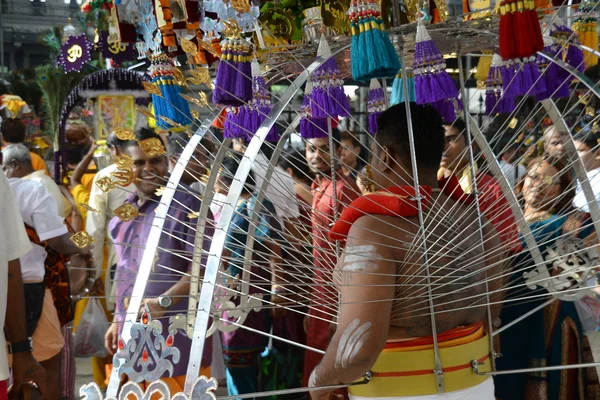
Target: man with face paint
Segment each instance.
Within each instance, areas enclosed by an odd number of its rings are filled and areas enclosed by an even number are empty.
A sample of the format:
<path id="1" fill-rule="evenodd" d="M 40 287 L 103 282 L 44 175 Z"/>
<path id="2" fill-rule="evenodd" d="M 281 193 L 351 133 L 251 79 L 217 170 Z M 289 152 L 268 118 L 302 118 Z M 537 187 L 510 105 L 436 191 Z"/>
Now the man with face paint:
<path id="1" fill-rule="evenodd" d="M 306 144 L 306 157 L 309 167 L 316 177 L 312 185 L 313 196 L 312 213 L 311 218 L 312 222 L 314 277 L 314 283 L 309 314 L 305 321 L 307 337 L 307 345 L 314 348 L 325 350 L 330 340 L 330 323 L 334 318 L 335 309 L 331 304 L 337 301 L 337 293 L 331 288 L 333 268 L 337 262 L 335 242 L 329 239 L 328 234 L 335 219 L 341 215 L 347 205 L 357 198 L 360 192 L 352 178 L 344 176 L 337 164 L 335 159 L 331 160 L 330 139 L 326 137 L 309 139 Z M 304 383 L 307 384 L 309 375 L 323 356 L 312 351 L 306 351 L 304 365 Z M 340 135 L 338 129 L 333 129 L 334 156 L 339 158 L 341 154 Z M 332 170 L 336 173 L 335 194 L 332 179 Z"/>
<path id="2" fill-rule="evenodd" d="M 427 228 L 424 239 L 419 233 L 420 221 L 417 210 L 405 104 L 390 107 L 379 119 L 379 129 L 373 144 L 369 179 L 373 185 L 373 192 L 359 198 L 350 204 L 330 232 L 331 238 L 348 240 L 337 268 L 341 271 L 340 302 L 337 329 L 322 361 L 311 374 L 309 386 L 316 388 L 311 393 L 313 400 L 328 400 L 333 394 L 323 386 L 346 384 L 358 381 L 370 370 L 374 375 L 368 384 L 348 387 L 350 398 L 359 400 L 372 398 L 490 400 L 494 399 L 493 378 L 475 374 L 471 367 L 473 361 L 480 362 L 479 371 L 489 371 L 490 342 L 483 329 L 486 307 L 472 305 L 485 303 L 484 267 L 491 267 L 490 275 L 499 273 L 497 259 L 491 256 L 500 245 L 499 234 L 483 217 L 484 249 L 475 212 L 440 189 L 436 175 L 445 145 L 441 118 L 431 106 L 410 105 L 424 222 Z M 436 366 L 433 355 L 432 318 L 435 323 L 442 364 Z M 430 315 L 428 289 L 434 290 L 435 315 Z M 423 256 L 423 238 L 427 246 L 427 265 Z M 432 283 L 424 285 L 427 269 Z M 440 281 L 453 281 L 454 285 L 440 285 Z"/>
<path id="3" fill-rule="evenodd" d="M 166 184 L 168 177 L 168 162 L 163 142 L 159 135 L 149 128 L 142 128 L 135 133 L 136 140 L 127 141 L 122 146 L 123 152 L 133 159 L 131 170 L 134 177 L 135 192 L 124 202 L 133 206 L 140 213 L 130 221 L 122 221 L 118 216 L 113 218 L 109 225 L 109 230 L 115 246 L 118 261 L 115 278 L 115 317 L 105 336 L 105 346 L 111 355 L 117 351 L 119 338 L 140 265 L 154 218 L 156 209 L 162 198 L 156 194 L 158 189 Z M 181 254 L 192 254 L 201 250 L 193 246 L 195 239 L 195 228 L 199 221 L 191 214 L 200 210 L 201 202 L 196 195 L 191 194 L 191 189 L 180 184 L 174 195 L 172 202 L 165 219 L 158 246 L 157 256 L 146 286 L 140 312 L 147 306 L 153 319 L 161 320 L 163 333 L 168 332 L 169 317 L 181 313 L 187 313 L 190 282 L 191 257 L 182 257 Z M 191 341 L 185 333 L 178 332 L 175 336 L 174 343 L 180 351 L 181 356 L 172 373 L 173 378 L 168 378 L 168 371 L 162 378 L 170 387 L 172 393 L 182 392 L 191 345 Z M 209 211 L 203 246 L 204 254 L 208 254 L 213 233 L 212 215 Z M 140 142 L 146 140 L 154 140 L 156 144 L 153 152 L 146 153 L 140 146 Z M 202 366 L 210 365 L 211 351 L 203 355 Z M 207 259 L 203 258 L 200 265 L 205 265 Z M 205 348 L 210 350 L 212 339 Z"/>

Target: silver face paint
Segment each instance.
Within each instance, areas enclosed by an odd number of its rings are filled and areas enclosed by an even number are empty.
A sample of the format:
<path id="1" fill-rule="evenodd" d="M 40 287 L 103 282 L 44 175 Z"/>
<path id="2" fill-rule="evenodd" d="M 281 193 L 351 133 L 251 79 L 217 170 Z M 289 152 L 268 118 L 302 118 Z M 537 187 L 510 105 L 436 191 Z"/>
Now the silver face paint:
<path id="1" fill-rule="evenodd" d="M 359 327 L 360 321 L 355 318 L 348 326 L 342 335 L 339 342 L 335 365 L 337 367 L 347 368 L 352 362 L 363 346 L 370 335 L 368 331 L 371 326 L 371 322 L 366 322 Z"/>
<path id="2" fill-rule="evenodd" d="M 363 245 L 359 246 L 355 246 L 347 247 L 345 252 L 342 270 L 345 272 L 372 272 L 378 269 L 378 261 L 382 260 L 383 258 L 377 250 L 375 246 L 369 245 Z"/>
<path id="3" fill-rule="evenodd" d="M 309 378 L 308 385 L 310 388 L 316 387 L 316 376 L 317 368 L 315 368 L 312 372 Z"/>

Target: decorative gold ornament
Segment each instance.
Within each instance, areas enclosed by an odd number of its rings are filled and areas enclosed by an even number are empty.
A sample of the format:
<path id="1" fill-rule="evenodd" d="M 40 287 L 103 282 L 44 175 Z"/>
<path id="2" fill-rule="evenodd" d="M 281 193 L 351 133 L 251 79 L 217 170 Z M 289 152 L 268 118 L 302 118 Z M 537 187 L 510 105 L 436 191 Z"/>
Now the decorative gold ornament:
<path id="1" fill-rule="evenodd" d="M 132 167 L 133 165 L 133 161 L 132 157 L 126 154 L 122 154 L 115 157 L 114 161 L 118 168 L 123 169 L 127 169 Z"/>
<path id="2" fill-rule="evenodd" d="M 87 247 L 93 243 L 94 241 L 91 235 L 89 234 L 85 231 L 80 231 L 70 237 L 70 239 L 78 248 L 82 249 Z"/>
<path id="3" fill-rule="evenodd" d="M 139 141 L 139 144 L 141 148 L 148 157 L 153 157 L 167 154 L 163 145 L 160 139 L 156 138 L 150 138 Z"/>
<path id="4" fill-rule="evenodd" d="M 120 169 L 116 171 L 111 174 L 116 180 L 116 184 L 123 187 L 129 186 L 131 184 L 135 181 L 135 175 L 131 168 L 127 169 Z"/>
<path id="5" fill-rule="evenodd" d="M 122 221 L 129 222 L 136 218 L 139 214 L 139 210 L 131 203 L 125 203 L 114 210 L 114 214 Z"/>
<path id="6" fill-rule="evenodd" d="M 209 105 L 206 94 L 203 92 L 199 92 L 200 102 L 202 107 L 209 107 Z"/>
<path id="7" fill-rule="evenodd" d="M 190 219 L 195 219 L 199 218 L 199 212 L 190 212 L 192 213 L 188 213 L 187 216 Z"/>
<path id="8" fill-rule="evenodd" d="M 142 82 L 143 88 L 144 86 L 145 91 L 152 95 L 156 95 L 162 97 L 162 94 L 160 88 L 155 84 L 148 82 Z"/>
<path id="9" fill-rule="evenodd" d="M 128 128 L 116 128 L 114 131 L 118 139 L 126 141 L 133 140 L 135 140 L 135 134 L 133 130 Z"/>
<path id="10" fill-rule="evenodd" d="M 511 129 L 515 129 L 517 126 L 519 121 L 518 118 L 514 117 L 515 118 L 512 118 L 508 126 Z"/>
<path id="11" fill-rule="evenodd" d="M 153 119 L 155 118 L 154 114 L 148 110 L 148 108 L 136 105 L 135 107 L 136 111 L 137 111 L 144 115 L 145 117 Z"/>
<path id="12" fill-rule="evenodd" d="M 99 212 L 99 211 L 93 208 L 87 204 L 85 203 L 79 203 L 79 206 L 89 212 L 93 212 L 95 213 Z"/>
<path id="13" fill-rule="evenodd" d="M 199 48 L 205 51 L 206 51 L 214 56 L 218 57 L 219 56 L 218 52 L 214 49 L 210 42 L 204 41 L 199 41 L 198 44 Z"/>
<path id="14" fill-rule="evenodd" d="M 198 49 L 196 45 L 192 42 L 182 37 L 181 39 L 180 37 L 180 44 L 184 52 L 192 56 L 194 56 L 198 53 Z"/>
<path id="15" fill-rule="evenodd" d="M 184 126 L 164 116 L 160 116 L 160 119 L 173 127 L 180 128 L 185 128 Z"/>
<path id="16" fill-rule="evenodd" d="M 226 21 L 221 21 L 221 22 L 224 27 L 224 29 L 222 29 L 222 33 L 226 38 L 231 39 L 236 39 L 241 38 L 241 32 L 242 32 L 236 20 L 232 19 L 230 19 Z"/>
<path id="17" fill-rule="evenodd" d="M 193 97 L 189 96 L 182 93 L 180 93 L 180 96 L 187 101 L 200 107 L 208 107 L 208 101 L 205 94 L 201 91 L 199 94 L 200 99 Z"/>
<path id="18" fill-rule="evenodd" d="M 259 20 L 263 29 L 263 36 L 269 48 L 287 44 L 296 33 L 297 27 L 293 16 L 291 10 L 278 8 L 273 7 L 263 11 L 259 16 Z"/>
<path id="19" fill-rule="evenodd" d="M 186 79 L 184 74 L 179 68 L 175 68 L 172 72 L 177 84 L 181 86 L 187 86 Z"/>
<path id="20" fill-rule="evenodd" d="M 200 118 L 200 113 L 196 110 L 192 110 L 190 111 L 192 116 L 194 117 L 192 118 L 199 120 Z"/>
<path id="21" fill-rule="evenodd" d="M 165 193 L 163 192 L 167 189 L 163 186 L 159 187 L 158 187 L 155 192 L 155 195 L 160 197 L 161 196 Z"/>
<path id="22" fill-rule="evenodd" d="M 97 186 L 102 192 L 107 193 L 116 188 L 116 184 L 109 178 L 111 177 L 105 177 L 96 181 Z"/>
<path id="23" fill-rule="evenodd" d="M 192 77 L 186 79 L 193 84 L 198 85 L 205 84 L 212 89 L 213 85 L 208 68 L 198 68 L 190 71 Z"/>
<path id="24" fill-rule="evenodd" d="M 357 179 L 359 184 L 363 189 L 363 195 L 369 194 L 375 192 L 375 185 L 373 181 L 372 170 L 370 165 L 367 165 L 364 172 L 362 172 L 359 174 Z"/>
<path id="25" fill-rule="evenodd" d="M 321 5 L 321 12 L 323 24 L 332 30 L 336 35 L 347 34 L 349 21 L 346 13 L 347 13 L 349 5 L 349 1 L 339 0 L 324 0 Z"/>
<path id="26" fill-rule="evenodd" d="M 234 10 L 238 12 L 239 13 L 247 13 L 250 11 L 251 5 L 250 7 L 250 2 L 247 0 L 231 0 L 231 5 L 233 6 Z"/>

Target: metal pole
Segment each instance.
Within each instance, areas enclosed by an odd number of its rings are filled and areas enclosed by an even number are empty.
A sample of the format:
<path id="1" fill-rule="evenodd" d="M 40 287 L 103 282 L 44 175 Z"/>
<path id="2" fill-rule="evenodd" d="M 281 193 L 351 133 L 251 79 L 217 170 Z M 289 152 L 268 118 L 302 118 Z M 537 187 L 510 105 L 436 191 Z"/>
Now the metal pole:
<path id="1" fill-rule="evenodd" d="M 4 45 L 3 24 L 3 5 L 1 1 L 0 3 L 0 78 L 4 79 L 4 69 L 5 65 L 4 54 Z"/>
<path id="2" fill-rule="evenodd" d="M 423 211 L 422 197 L 420 191 L 414 139 L 414 133 L 411 116 L 408 87 L 407 82 L 406 63 L 402 62 L 402 74 L 404 95 L 406 100 L 405 104 L 406 112 L 412 173 L 415 192 L 415 198 L 417 205 L 419 223 L 418 238 L 422 238 L 423 258 L 423 263 L 426 280 L 428 298 L 428 302 L 430 313 L 430 320 L 432 332 L 434 359 L 434 372 L 438 393 L 445 393 L 444 372 L 439 350 L 433 297 L 429 264 L 428 249 L 424 227 L 425 225 Z M 404 43 L 402 35 L 399 35 L 400 59 L 403 61 L 403 51 Z"/>
<path id="3" fill-rule="evenodd" d="M 471 181 L 477 214 L 477 222 L 479 233 L 482 253 L 485 253 L 484 239 L 481 208 L 480 203 L 480 194 L 478 189 L 477 174 L 475 167 L 475 161 L 472 144 L 472 137 L 470 128 L 470 124 L 466 123 L 466 142 L 470 161 Z M 490 302 L 488 279 L 486 279 L 485 284 L 487 307 L 487 313 L 488 327 L 491 356 L 490 358 L 493 370 L 495 370 L 495 363 L 496 353 L 494 349 L 494 344 L 492 335 L 493 327 Z M 468 106 L 469 100 L 465 88 L 465 78 L 462 60 L 462 56 L 460 47 L 457 52 L 457 56 L 459 71 L 459 76 L 460 88 L 463 104 L 465 114 L 469 114 Z M 467 57 L 468 66 L 471 58 Z M 468 70 L 465 75 L 468 76 Z"/>

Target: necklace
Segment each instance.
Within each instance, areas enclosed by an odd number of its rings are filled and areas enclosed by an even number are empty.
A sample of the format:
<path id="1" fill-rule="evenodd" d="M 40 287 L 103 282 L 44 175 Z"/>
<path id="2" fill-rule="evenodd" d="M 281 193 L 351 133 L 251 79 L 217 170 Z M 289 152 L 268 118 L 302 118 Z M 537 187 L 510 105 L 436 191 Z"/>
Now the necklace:
<path id="1" fill-rule="evenodd" d="M 552 217 L 553 214 L 547 211 L 544 211 L 540 213 L 535 213 L 529 216 L 525 216 L 524 218 L 526 222 L 530 225 L 534 223 L 543 221 L 548 219 Z"/>

